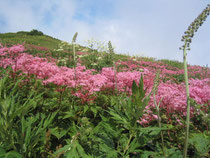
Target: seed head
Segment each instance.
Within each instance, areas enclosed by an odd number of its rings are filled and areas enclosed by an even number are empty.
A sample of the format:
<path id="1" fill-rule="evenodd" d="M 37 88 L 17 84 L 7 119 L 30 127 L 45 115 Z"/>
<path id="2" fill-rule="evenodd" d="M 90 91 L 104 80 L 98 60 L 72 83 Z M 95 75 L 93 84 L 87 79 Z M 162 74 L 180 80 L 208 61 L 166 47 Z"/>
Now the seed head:
<path id="1" fill-rule="evenodd" d="M 73 37 L 72 42 L 73 44 L 74 42 L 75 44 L 76 40 L 78 33 L 76 32 Z"/>
<path id="2" fill-rule="evenodd" d="M 113 49 L 112 45 L 110 40 L 108 43 L 108 48 L 110 53 L 113 54 L 114 52 L 114 47 Z"/>
<path id="3" fill-rule="evenodd" d="M 186 46 L 187 50 L 190 50 L 190 43 L 192 42 L 192 38 L 193 38 L 195 33 L 204 22 L 209 14 L 210 14 L 210 4 L 207 5 L 207 6 L 202 12 L 190 25 L 189 27 L 188 25 L 188 30 L 184 32 L 184 36 L 183 34 L 181 41 L 185 42 L 183 43 L 185 44 L 181 47 L 179 48 L 183 50 L 184 50 Z"/>

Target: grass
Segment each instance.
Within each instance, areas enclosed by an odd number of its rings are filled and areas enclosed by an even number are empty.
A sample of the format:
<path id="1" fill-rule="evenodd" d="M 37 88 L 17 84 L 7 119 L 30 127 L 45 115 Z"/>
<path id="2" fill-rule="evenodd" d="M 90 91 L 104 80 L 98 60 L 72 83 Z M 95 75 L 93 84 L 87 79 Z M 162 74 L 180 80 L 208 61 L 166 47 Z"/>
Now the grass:
<path id="1" fill-rule="evenodd" d="M 38 46 L 45 47 L 49 49 L 53 49 L 57 48 L 58 44 L 62 41 L 55 38 L 45 35 L 40 36 L 36 36 L 28 35 L 24 33 L 3 33 L 5 34 L 0 34 L 0 42 L 3 44 L 11 44 L 9 45 L 17 44 L 21 44 L 25 42 L 27 44 L 32 44 Z"/>
<path id="2" fill-rule="evenodd" d="M 160 59 L 162 60 L 158 60 L 161 62 L 168 65 L 169 66 L 179 68 L 179 69 L 183 69 L 184 67 L 182 62 L 176 61 L 165 59 Z"/>
<path id="3" fill-rule="evenodd" d="M 34 35 L 28 35 L 26 31 L 20 31 L 16 33 L 0 33 L 0 43 L 2 43 L 4 45 L 8 45 L 21 44 L 25 43 L 27 47 L 29 45 L 34 45 L 40 47 L 44 47 L 51 51 L 52 51 L 60 46 L 59 45 L 62 41 L 60 40 L 44 34 L 45 35 L 32 36 Z M 157 62 L 163 62 L 163 63 L 173 67 L 178 67 L 176 68 L 182 69 L 183 67 L 182 63 L 177 61 L 169 60 L 165 59 L 159 60 L 154 59 L 156 58 L 146 57 L 141 56 L 139 57 L 135 57 L 136 59 L 140 61 Z M 117 61 L 117 60 L 126 61 L 129 59 L 127 58 L 132 58 L 128 55 L 122 54 L 116 54 L 116 52 L 113 56 L 113 59 Z M 77 51 L 86 52 L 91 52 L 92 50 L 90 48 L 75 44 L 75 47 Z M 102 54 L 106 54 L 106 52 L 98 52 L 96 49 L 95 51 Z M 72 51 L 72 47 L 70 47 L 69 51 Z"/>

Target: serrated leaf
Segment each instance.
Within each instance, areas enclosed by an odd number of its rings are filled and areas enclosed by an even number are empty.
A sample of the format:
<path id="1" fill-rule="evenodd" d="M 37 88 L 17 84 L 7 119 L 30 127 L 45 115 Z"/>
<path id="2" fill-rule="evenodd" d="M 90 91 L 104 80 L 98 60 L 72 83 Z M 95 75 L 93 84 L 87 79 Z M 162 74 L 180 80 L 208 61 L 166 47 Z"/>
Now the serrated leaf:
<path id="1" fill-rule="evenodd" d="M 129 153 L 134 152 L 135 152 L 137 148 L 141 146 L 138 142 L 137 138 L 134 138 L 130 144 L 129 147 L 128 151 Z"/>
<path id="2" fill-rule="evenodd" d="M 123 117 L 111 110 L 110 109 L 109 114 L 113 116 L 111 117 L 118 122 L 124 124 L 128 124 L 127 120 Z"/>
<path id="3" fill-rule="evenodd" d="M 162 130 L 166 130 L 169 128 L 163 127 L 162 128 L 156 127 L 148 127 L 144 128 L 141 128 L 140 131 L 146 134 L 148 134 L 152 136 L 154 135 L 158 135 Z"/>
<path id="4" fill-rule="evenodd" d="M 195 149 L 200 153 L 198 154 L 205 155 L 207 152 L 208 154 L 208 152 L 210 148 L 210 139 L 207 135 L 206 137 L 202 134 L 192 134 L 192 135 L 189 140 L 189 143 L 195 147 Z"/>

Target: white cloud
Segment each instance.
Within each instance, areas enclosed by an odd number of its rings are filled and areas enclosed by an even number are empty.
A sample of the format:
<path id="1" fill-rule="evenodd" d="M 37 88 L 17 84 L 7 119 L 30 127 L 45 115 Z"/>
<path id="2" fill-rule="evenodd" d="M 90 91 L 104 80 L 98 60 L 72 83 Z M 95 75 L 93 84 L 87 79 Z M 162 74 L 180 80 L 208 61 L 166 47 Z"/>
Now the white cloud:
<path id="1" fill-rule="evenodd" d="M 3 1 L 2 3 L 1 1 L 0 14 L 4 15 L 3 16 L 4 20 L 6 20 L 6 24 L 7 30 L 12 32 L 14 31 L 23 30 L 21 29 L 27 30 L 32 27 L 36 27 L 37 24 L 35 18 L 33 11 L 29 8 L 28 7 L 27 5 L 23 5 L 21 1 L 19 4 L 19 1 L 15 2 L 9 1 Z"/>
<path id="2" fill-rule="evenodd" d="M 7 30 L 7 32 L 25 30 L 29 30 L 36 28 L 54 37 L 70 42 L 75 32 L 78 32 L 78 42 L 84 44 L 85 41 L 93 37 L 96 40 L 108 42 L 110 39 L 115 47 L 116 45 L 116 51 L 120 53 L 130 53 L 130 55 L 144 54 L 146 56 L 159 58 L 173 59 L 182 61 L 182 52 L 178 49 L 182 44 L 180 40 L 183 33 L 187 28 L 189 24 L 193 21 L 204 8 L 208 2 L 207 1 L 193 0 L 170 0 L 172 1 L 164 0 L 155 1 L 157 0 L 133 0 L 129 1 L 125 0 L 107 1 L 97 0 L 90 1 L 78 0 L 80 1 L 68 0 L 50 0 L 40 1 L 27 0 L 5 1 L 1 0 L 0 13 L 0 18 L 3 14 L 7 24 L 3 30 Z M 189 52 L 188 58 L 190 64 L 198 64 L 202 65 L 206 64 L 210 64 L 209 48 L 210 38 L 206 35 L 210 34 L 209 27 L 210 23 L 208 18 L 207 20 L 197 33 L 193 40 L 192 47 L 192 51 Z"/>

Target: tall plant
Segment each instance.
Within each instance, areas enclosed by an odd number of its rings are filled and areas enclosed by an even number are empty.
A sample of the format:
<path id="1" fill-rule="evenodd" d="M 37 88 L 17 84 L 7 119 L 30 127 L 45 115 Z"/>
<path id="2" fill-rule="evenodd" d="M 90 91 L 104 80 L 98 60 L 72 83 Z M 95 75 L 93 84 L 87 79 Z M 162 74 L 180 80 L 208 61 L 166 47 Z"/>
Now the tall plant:
<path id="1" fill-rule="evenodd" d="M 108 42 L 109 56 L 109 61 L 110 59 L 113 64 L 114 72 L 114 83 L 115 81 L 114 85 L 116 85 L 114 87 L 116 91 L 117 89 L 117 78 L 116 74 L 117 76 L 117 71 L 115 62 L 113 58 L 114 53 L 114 49 L 111 43 L 111 41 Z"/>
<path id="2" fill-rule="evenodd" d="M 182 40 L 184 43 L 184 45 L 179 49 L 183 50 L 183 58 L 184 68 L 185 84 L 186 88 L 187 102 L 187 109 L 186 126 L 185 144 L 184 147 L 184 153 L 183 157 L 185 158 L 187 157 L 188 139 L 189 135 L 189 131 L 190 113 L 190 100 L 189 95 L 190 97 L 189 90 L 188 77 L 187 66 L 187 62 L 186 58 L 187 54 L 186 51 L 189 50 L 190 50 L 190 44 L 195 33 L 204 22 L 209 14 L 210 14 L 210 4 L 207 5 L 207 6 L 202 12 L 191 24 L 188 28 L 186 32 L 185 30 L 183 37 L 182 35 Z"/>
<path id="3" fill-rule="evenodd" d="M 156 93 L 158 89 L 158 87 L 160 83 L 160 77 L 159 79 L 160 74 L 160 70 L 158 70 L 156 74 L 155 80 L 154 81 L 154 85 L 152 90 L 153 94 L 154 105 L 155 105 L 157 112 L 158 118 L 157 122 L 158 120 L 158 125 L 161 130 L 161 124 L 160 109 L 160 104 L 162 100 L 162 97 L 161 99 L 157 104 L 156 97 Z M 160 134 L 161 136 L 162 150 L 165 158 L 167 157 L 165 150 L 164 139 L 163 135 L 163 131 L 161 131 Z"/>
<path id="4" fill-rule="evenodd" d="M 74 67 L 75 81 L 76 79 L 76 57 L 75 44 L 78 33 L 76 32 L 73 37 L 72 42 L 72 47 L 74 58 Z"/>
<path id="5" fill-rule="evenodd" d="M 75 47 L 75 44 L 78 33 L 76 32 L 73 37 L 72 41 L 72 45 L 74 57 L 74 62 L 77 63 L 75 62 L 76 58 Z"/>
<path id="6" fill-rule="evenodd" d="M 11 82 L 11 78 L 10 78 L 9 74 L 10 73 L 6 74 L 8 69 L 2 71 L 5 75 L 4 77 L 0 78 L 0 128 L 0 157 L 21 157 L 20 154 L 24 157 L 36 157 L 37 151 L 43 149 L 44 151 L 45 134 L 47 130 L 51 125 L 53 120 L 58 113 L 54 112 L 48 115 L 41 113 L 33 114 L 34 110 L 38 105 L 42 98 L 43 93 L 39 93 L 32 91 L 29 94 L 27 98 L 22 97 L 21 93 L 23 89 L 20 89 L 20 84 L 23 80 L 23 77 L 17 78 L 16 82 Z"/>

